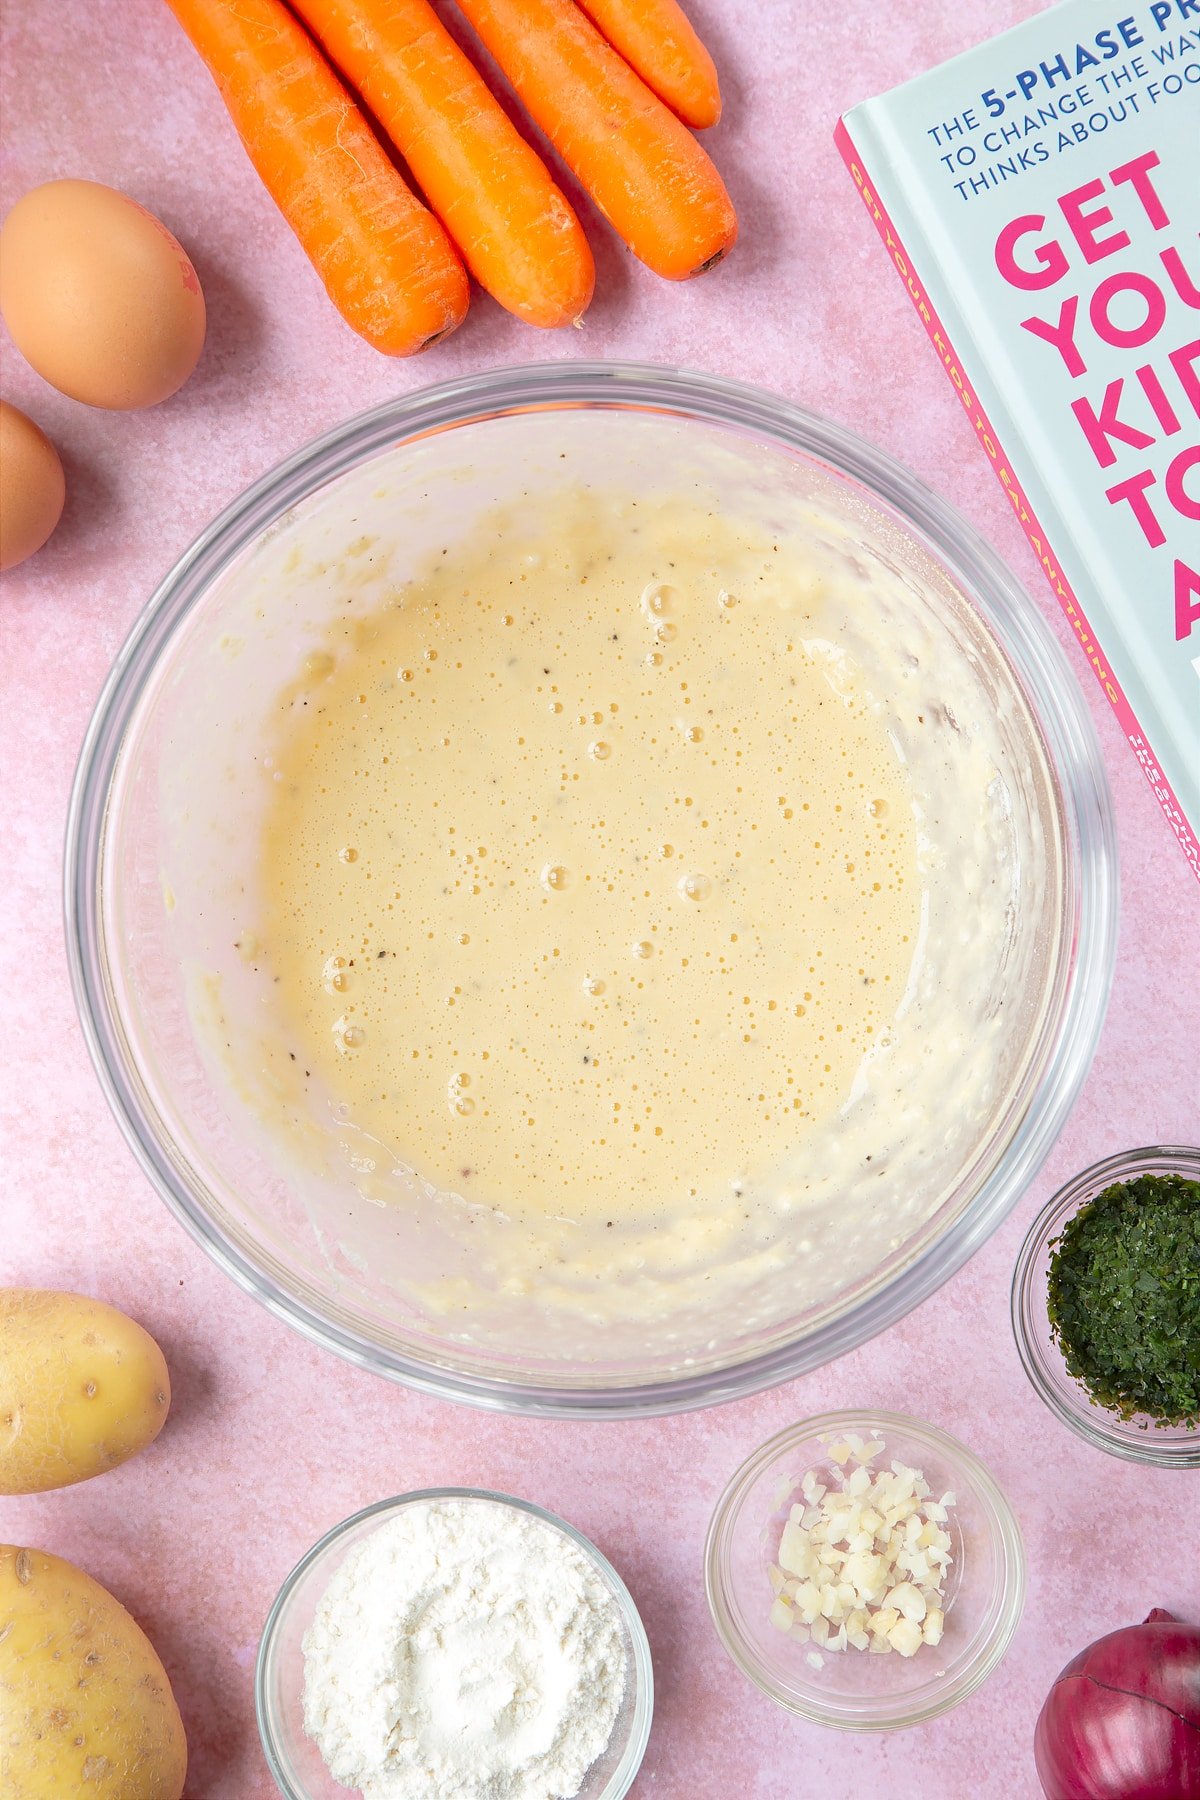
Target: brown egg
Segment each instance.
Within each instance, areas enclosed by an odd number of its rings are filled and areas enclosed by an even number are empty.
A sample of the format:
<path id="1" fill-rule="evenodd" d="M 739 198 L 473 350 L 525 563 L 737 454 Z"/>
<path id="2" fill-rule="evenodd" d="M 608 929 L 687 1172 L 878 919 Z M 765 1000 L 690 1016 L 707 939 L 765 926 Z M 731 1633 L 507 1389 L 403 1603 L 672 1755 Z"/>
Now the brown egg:
<path id="1" fill-rule="evenodd" d="M 188 379 L 198 360 L 205 336 L 205 304 L 195 269 L 177 240 L 153 214 L 117 191 L 95 182 L 68 179 L 49 182 L 30 191 L 11 209 L 0 233 L 0 311 L 19 350 L 45 380 L 77 400 L 108 409 L 138 409 L 166 399 Z"/>
<path id="2" fill-rule="evenodd" d="M 55 529 L 63 508 L 65 493 L 63 469 L 54 446 L 35 423 L 18 408 L 0 400 L 0 571 L 12 568 L 39 550 Z"/>

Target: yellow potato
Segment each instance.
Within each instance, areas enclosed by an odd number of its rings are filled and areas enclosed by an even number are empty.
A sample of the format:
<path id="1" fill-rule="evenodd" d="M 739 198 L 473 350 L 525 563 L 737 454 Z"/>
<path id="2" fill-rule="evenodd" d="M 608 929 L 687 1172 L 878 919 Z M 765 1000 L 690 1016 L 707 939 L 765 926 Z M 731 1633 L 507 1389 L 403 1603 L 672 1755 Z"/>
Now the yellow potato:
<path id="1" fill-rule="evenodd" d="M 0 1791 L 7 1800 L 181 1800 L 188 1758 L 184 1730 L 167 1676 L 149 1640 L 124 1608 L 97 1582 L 70 1563 L 46 1552 L 0 1544 Z"/>
<path id="2" fill-rule="evenodd" d="M 76 1483 L 113 1468 L 151 1443 L 165 1422 L 170 1401 L 169 1375 L 161 1351 L 146 1331 L 115 1308 L 85 1296 L 43 1290 L 0 1288 L 0 1496 L 39 1492 Z"/>

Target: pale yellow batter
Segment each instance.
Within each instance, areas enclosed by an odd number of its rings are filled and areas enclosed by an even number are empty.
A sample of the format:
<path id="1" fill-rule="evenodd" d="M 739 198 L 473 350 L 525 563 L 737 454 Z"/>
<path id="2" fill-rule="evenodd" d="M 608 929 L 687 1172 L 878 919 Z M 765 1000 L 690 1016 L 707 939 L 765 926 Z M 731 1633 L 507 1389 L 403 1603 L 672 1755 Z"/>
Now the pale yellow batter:
<path id="1" fill-rule="evenodd" d="M 906 771 L 859 673 L 824 629 L 822 580 L 761 529 L 660 501 L 577 490 L 491 519 L 368 618 L 346 615 L 283 698 L 263 862 L 263 945 L 288 1050 L 354 1122 L 436 1185 L 514 1216 L 613 1222 L 721 1204 L 771 1180 L 805 1136 L 837 1111 L 902 1003 L 918 933 L 915 822 Z"/>

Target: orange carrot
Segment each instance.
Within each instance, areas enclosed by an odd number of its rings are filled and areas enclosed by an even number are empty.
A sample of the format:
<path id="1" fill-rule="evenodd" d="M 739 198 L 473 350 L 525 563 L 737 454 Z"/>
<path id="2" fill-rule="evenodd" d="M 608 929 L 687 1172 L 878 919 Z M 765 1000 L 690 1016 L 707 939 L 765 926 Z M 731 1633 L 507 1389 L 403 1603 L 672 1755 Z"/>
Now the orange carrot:
<path id="1" fill-rule="evenodd" d="M 687 130 L 622 59 L 571 0 L 458 0 L 458 5 L 514 87 L 522 103 L 634 253 L 659 275 L 678 280 L 699 273 L 723 257 L 736 240 L 736 214 L 712 161 Z"/>
<path id="2" fill-rule="evenodd" d="M 591 252 L 578 220 L 536 151 L 522 137 L 426 0 L 293 0 L 293 5 L 391 138 L 426 198 L 450 234 L 477 280 L 501 305 L 529 323 L 552 328 L 580 318 L 591 297 L 595 278 Z"/>
<path id="3" fill-rule="evenodd" d="M 717 74 L 711 57 L 676 0 L 577 0 L 602 33 L 644 81 L 687 125 L 698 130 L 717 124 L 722 110 Z"/>
<path id="4" fill-rule="evenodd" d="M 470 299 L 467 276 L 441 225 L 406 186 L 361 113 L 306 33 L 279 0 L 166 0 L 213 77 L 254 166 L 315 267 L 333 303 L 356 332 L 383 353 L 400 356 L 414 353 L 461 324 Z"/>

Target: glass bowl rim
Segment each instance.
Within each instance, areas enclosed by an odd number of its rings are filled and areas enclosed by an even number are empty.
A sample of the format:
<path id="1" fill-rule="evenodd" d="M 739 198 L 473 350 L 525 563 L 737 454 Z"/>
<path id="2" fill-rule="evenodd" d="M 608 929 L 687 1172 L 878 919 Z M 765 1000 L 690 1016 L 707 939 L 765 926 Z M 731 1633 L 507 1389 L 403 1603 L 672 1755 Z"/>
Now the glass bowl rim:
<path id="1" fill-rule="evenodd" d="M 451 1499 L 480 1500 L 500 1504 L 528 1514 L 560 1531 L 586 1555 L 612 1590 L 631 1643 L 630 1676 L 634 1685 L 634 1704 L 629 1736 L 618 1768 L 597 1800 L 624 1800 L 639 1770 L 648 1744 L 654 1713 L 654 1682 L 651 1650 L 641 1615 L 621 1575 L 594 1542 L 570 1522 L 535 1503 L 497 1490 L 465 1487 L 432 1487 L 398 1494 L 367 1505 L 332 1526 L 302 1556 L 282 1582 L 264 1622 L 255 1661 L 254 1698 L 260 1740 L 272 1779 L 286 1800 L 308 1800 L 308 1796 L 295 1788 L 282 1768 L 276 1746 L 278 1737 L 267 1695 L 267 1681 L 282 1618 L 300 1581 L 354 1528 L 377 1516 L 394 1515 L 408 1505 L 423 1501 Z"/>
<path id="2" fill-rule="evenodd" d="M 1082 1385 L 1069 1376 L 1060 1352 L 1051 1354 L 1033 1324 L 1034 1308 L 1045 1304 L 1040 1262 L 1050 1239 L 1074 1212 L 1106 1187 L 1146 1172 L 1185 1172 L 1200 1181 L 1200 1148 L 1175 1144 L 1154 1144 L 1116 1153 L 1091 1164 L 1059 1187 L 1034 1219 L 1022 1243 L 1014 1270 L 1010 1302 L 1011 1323 L 1020 1361 L 1032 1388 L 1053 1415 L 1092 1447 L 1128 1461 L 1164 1468 L 1200 1468 L 1200 1428 L 1166 1427 L 1159 1431 L 1149 1428 L 1133 1436 L 1130 1422 L 1090 1402 Z M 1053 1377 L 1066 1378 L 1062 1386 Z"/>
<path id="3" fill-rule="evenodd" d="M 723 1647 L 736 1667 L 765 1695 L 784 1710 L 828 1728 L 853 1732 L 876 1732 L 907 1728 L 946 1714 L 979 1689 L 1005 1657 L 1022 1619 L 1027 1582 L 1027 1563 L 1023 1537 L 1014 1508 L 988 1466 L 955 1435 L 929 1422 L 885 1409 L 863 1408 L 832 1410 L 805 1418 L 780 1430 L 751 1453 L 733 1473 L 712 1511 L 704 1548 L 705 1589 L 712 1620 Z M 949 1677 L 935 1698 L 905 1706 L 901 1695 L 893 1711 L 871 1713 L 874 1697 L 851 1701 L 842 1712 L 832 1712 L 828 1701 L 807 1700 L 779 1691 L 766 1668 L 734 1626 L 721 1564 L 722 1553 L 731 1541 L 733 1524 L 753 1483 L 774 1458 L 806 1439 L 877 1428 L 921 1442 L 964 1470 L 983 1499 L 1004 1560 L 1006 1579 L 992 1633 L 967 1673 Z"/>
<path id="4" fill-rule="evenodd" d="M 202 531 L 154 591 L 113 662 L 82 743 L 69 804 L 64 849 L 64 919 L 70 979 L 83 1034 L 103 1091 L 132 1152 L 171 1211 L 225 1273 L 278 1318 L 347 1360 L 432 1395 L 530 1416 L 629 1417 L 678 1412 L 737 1398 L 793 1378 L 844 1354 L 906 1315 L 960 1268 L 1014 1207 L 1056 1140 L 1093 1058 L 1107 1007 L 1115 959 L 1119 883 L 1112 802 L 1097 739 L 1081 690 L 1054 635 L 1014 575 L 965 518 L 901 463 L 856 434 L 782 398 L 741 382 L 651 363 L 581 362 L 531 364 L 462 377 L 386 401 L 312 440 L 245 489 Z M 940 1237 L 847 1308 L 804 1333 L 720 1366 L 602 1387 L 455 1368 L 395 1347 L 327 1317 L 320 1307 L 279 1282 L 226 1234 L 178 1169 L 169 1138 L 142 1110 L 110 999 L 99 899 L 108 800 L 128 726 L 160 651 L 226 564 L 307 495 L 388 447 L 472 422 L 554 408 L 631 408 L 755 435 L 777 450 L 799 452 L 879 500 L 963 587 L 1023 684 L 1050 763 L 1062 834 L 1064 945 L 1072 947 L 1044 1021 L 1041 1069 L 986 1177 Z"/>

